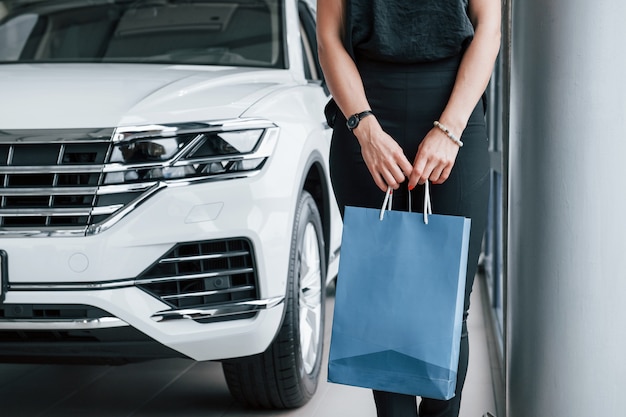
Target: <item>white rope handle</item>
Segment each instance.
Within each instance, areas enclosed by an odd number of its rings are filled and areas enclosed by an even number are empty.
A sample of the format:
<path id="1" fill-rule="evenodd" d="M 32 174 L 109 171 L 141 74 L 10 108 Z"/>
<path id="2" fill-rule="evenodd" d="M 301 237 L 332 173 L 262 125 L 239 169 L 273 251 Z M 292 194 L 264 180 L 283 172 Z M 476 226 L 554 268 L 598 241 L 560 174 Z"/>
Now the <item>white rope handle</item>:
<path id="1" fill-rule="evenodd" d="M 423 212 L 424 220 L 424 224 L 428 224 L 428 215 L 432 214 L 432 208 L 430 196 L 430 190 L 429 183 L 427 180 L 425 184 Z M 392 208 L 392 203 L 393 191 L 391 187 L 388 187 L 383 202 L 380 212 L 379 217 L 380 222 L 384 219 L 384 215 L 386 211 L 390 211 Z M 411 193 L 409 190 L 408 195 L 408 204 L 409 212 L 411 212 Z"/>
<path id="2" fill-rule="evenodd" d="M 424 223 L 428 225 L 428 215 L 432 215 L 432 208 L 430 196 L 430 192 L 429 181 L 425 181 L 424 202 L 423 209 Z"/>
<path id="3" fill-rule="evenodd" d="M 386 210 L 391 210 L 392 208 L 392 195 L 393 191 L 391 187 L 388 186 L 379 215 L 379 219 L 381 222 L 384 218 L 384 215 Z"/>

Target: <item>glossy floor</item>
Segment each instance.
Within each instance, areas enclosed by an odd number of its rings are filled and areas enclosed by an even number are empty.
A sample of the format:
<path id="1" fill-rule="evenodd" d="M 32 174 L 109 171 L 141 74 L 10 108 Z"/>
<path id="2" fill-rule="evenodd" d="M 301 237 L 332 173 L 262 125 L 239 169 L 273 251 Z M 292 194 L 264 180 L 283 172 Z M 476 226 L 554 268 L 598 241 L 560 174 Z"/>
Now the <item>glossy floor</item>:
<path id="1" fill-rule="evenodd" d="M 22 365 L 0 364 L 0 417 L 124 417 L 155 416 L 180 417 L 238 417 L 261 416 L 310 417 L 375 417 L 374 403 L 369 390 L 326 383 L 326 363 L 323 367 L 322 381 L 314 398 L 305 406 L 296 410 L 276 412 L 246 410 L 234 403 L 229 395 L 218 363 L 197 363 L 186 360 L 163 360 L 115 367 L 99 366 Z M 476 280 L 469 322 L 470 332 L 470 366 L 462 404 L 461 417 L 481 417 L 488 412 L 496 414 L 496 399 L 493 376 L 497 371 L 491 358 L 490 340 L 487 321 L 483 309 L 483 295 L 480 289 L 481 282 Z M 332 318 L 333 299 L 331 287 L 327 303 L 328 317 Z M 326 358 L 331 325 L 329 319 L 326 331 Z"/>

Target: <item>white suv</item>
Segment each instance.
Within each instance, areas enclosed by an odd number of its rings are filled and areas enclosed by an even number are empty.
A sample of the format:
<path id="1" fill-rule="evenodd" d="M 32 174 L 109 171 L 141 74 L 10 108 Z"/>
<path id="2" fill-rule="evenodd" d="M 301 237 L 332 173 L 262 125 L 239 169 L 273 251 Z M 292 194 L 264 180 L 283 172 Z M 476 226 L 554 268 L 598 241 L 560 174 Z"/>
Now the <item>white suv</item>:
<path id="1" fill-rule="evenodd" d="M 330 184 L 327 161 L 331 133 L 322 115 L 327 98 L 316 56 L 314 4 L 298 0 L 6 0 L 8 14 L 0 22 L 0 361 L 123 362 L 169 357 L 186 357 L 199 361 L 220 360 L 233 397 L 254 407 L 285 408 L 301 406 L 314 394 L 320 370 L 324 321 L 325 284 L 336 275 L 342 226 Z"/>

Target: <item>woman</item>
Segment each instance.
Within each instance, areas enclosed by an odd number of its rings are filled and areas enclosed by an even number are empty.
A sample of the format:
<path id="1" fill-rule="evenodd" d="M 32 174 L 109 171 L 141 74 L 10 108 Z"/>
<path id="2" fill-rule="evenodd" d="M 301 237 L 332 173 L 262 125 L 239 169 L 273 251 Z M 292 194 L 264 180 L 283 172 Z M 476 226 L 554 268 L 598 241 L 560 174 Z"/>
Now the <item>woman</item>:
<path id="1" fill-rule="evenodd" d="M 463 331 L 455 397 L 447 401 L 422 398 L 419 408 L 419 417 L 458 417 L 462 390 L 465 379 L 469 349 L 466 321 L 471 290 L 486 222 L 489 182 L 489 158 L 482 97 L 488 83 L 500 45 L 501 0 L 317 0 L 317 14 L 319 56 L 327 83 L 338 108 L 330 154 L 331 176 L 336 197 L 342 213 L 345 206 L 380 207 L 383 193 L 389 187 L 394 189 L 394 205 L 398 208 L 407 207 L 407 191 L 430 180 L 432 205 L 435 213 L 465 216 L 472 219 L 465 300 Z M 374 390 L 374 398 L 379 417 L 417 416 L 416 397 Z M 420 199 L 417 194 L 412 200 L 417 203 Z"/>

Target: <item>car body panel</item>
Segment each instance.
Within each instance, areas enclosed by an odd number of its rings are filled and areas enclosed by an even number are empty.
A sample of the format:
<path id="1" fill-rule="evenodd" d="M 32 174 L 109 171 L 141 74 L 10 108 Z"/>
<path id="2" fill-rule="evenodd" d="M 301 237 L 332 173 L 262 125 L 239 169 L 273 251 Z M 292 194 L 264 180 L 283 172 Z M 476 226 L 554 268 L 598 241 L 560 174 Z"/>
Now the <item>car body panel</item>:
<path id="1" fill-rule="evenodd" d="M 283 89 L 295 83 L 289 71 L 279 70 L 249 69 L 208 66 L 200 68 L 151 64 L 18 64 L 2 66 L 2 77 L 0 81 L 0 90 L 12 105 L 4 107 L 0 117 L 0 124 L 5 129 L 57 129 L 141 125 L 152 123 L 171 123 L 202 119 L 208 116 L 215 120 L 236 118 L 265 95 L 276 89 Z"/>
<path id="2" fill-rule="evenodd" d="M 285 2 L 285 42 L 288 49 L 286 69 L 203 65 L 180 65 L 125 63 L 0 63 L 0 131 L 7 132 L 61 132 L 76 129 L 117 129 L 126 127 L 149 130 L 151 126 L 200 122 L 219 127 L 228 122 L 263 121 L 275 126 L 278 132 L 270 155 L 259 170 L 226 177 L 208 177 L 202 180 L 161 180 L 159 189 L 107 228 L 91 235 L 67 236 L 42 233 L 16 233 L 9 227 L 0 227 L 0 250 L 6 251 L 8 262 L 4 305 L 89 305 L 103 310 L 119 321 L 67 322 L 48 320 L 49 329 L 81 327 L 93 329 L 129 325 L 156 341 L 194 360 L 222 360 L 261 353 L 270 345 L 281 324 L 285 306 L 279 302 L 255 312 L 254 317 L 206 323 L 187 319 L 157 321 L 154 316 L 173 307 L 136 286 L 142 274 L 179 243 L 207 241 L 237 237 L 250 241 L 253 248 L 259 300 L 275 300 L 285 296 L 295 211 L 300 193 L 313 178 L 321 183 L 320 207 L 326 227 L 327 281 L 334 279 L 338 268 L 341 221 L 330 183 L 328 162 L 331 133 L 323 118 L 323 107 L 329 98 L 320 81 L 305 78 L 296 0 Z M 46 322 L 0 319 L 0 331 L 26 329 L 45 329 Z"/>

